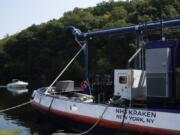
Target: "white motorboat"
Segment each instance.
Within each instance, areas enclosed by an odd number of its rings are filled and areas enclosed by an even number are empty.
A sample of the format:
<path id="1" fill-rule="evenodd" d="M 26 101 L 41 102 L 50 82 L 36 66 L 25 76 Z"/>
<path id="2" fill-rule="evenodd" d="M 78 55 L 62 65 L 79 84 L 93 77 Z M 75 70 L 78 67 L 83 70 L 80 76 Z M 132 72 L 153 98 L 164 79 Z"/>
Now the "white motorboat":
<path id="1" fill-rule="evenodd" d="M 23 89 L 27 87 L 28 86 L 28 82 L 21 81 L 17 79 L 13 79 L 12 82 L 13 83 L 8 83 L 7 86 L 7 88 L 11 88 L 12 90 L 12 88 L 17 89 Z"/>

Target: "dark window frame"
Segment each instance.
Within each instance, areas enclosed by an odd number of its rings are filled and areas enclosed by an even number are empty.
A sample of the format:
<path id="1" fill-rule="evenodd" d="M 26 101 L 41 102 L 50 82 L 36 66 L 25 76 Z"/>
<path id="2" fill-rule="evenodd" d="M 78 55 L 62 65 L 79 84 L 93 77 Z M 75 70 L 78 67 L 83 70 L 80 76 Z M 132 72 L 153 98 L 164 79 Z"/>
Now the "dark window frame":
<path id="1" fill-rule="evenodd" d="M 126 76 L 119 76 L 119 83 L 122 84 L 127 84 L 128 77 Z"/>

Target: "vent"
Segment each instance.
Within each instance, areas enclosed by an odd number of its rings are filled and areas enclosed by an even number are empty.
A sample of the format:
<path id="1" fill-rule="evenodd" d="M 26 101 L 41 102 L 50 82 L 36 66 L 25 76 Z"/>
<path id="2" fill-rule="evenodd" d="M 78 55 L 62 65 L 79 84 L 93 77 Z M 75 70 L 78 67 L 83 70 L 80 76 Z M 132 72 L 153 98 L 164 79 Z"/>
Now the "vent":
<path id="1" fill-rule="evenodd" d="M 61 92 L 65 92 L 74 91 L 74 81 L 70 80 L 66 80 L 64 81 L 58 81 L 56 84 L 56 91 Z"/>
<path id="2" fill-rule="evenodd" d="M 170 97 L 171 95 L 172 90 L 171 85 L 172 87 L 172 80 L 171 82 L 172 77 L 171 66 L 171 49 L 169 48 L 152 48 L 150 49 L 146 49 L 146 62 L 147 80 L 147 96 L 150 97 Z"/>

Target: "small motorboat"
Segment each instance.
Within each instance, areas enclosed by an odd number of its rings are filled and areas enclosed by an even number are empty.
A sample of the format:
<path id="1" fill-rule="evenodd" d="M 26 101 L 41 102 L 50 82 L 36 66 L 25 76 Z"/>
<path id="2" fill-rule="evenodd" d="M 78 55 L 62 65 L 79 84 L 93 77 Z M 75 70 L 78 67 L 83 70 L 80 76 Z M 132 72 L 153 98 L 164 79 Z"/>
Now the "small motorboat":
<path id="1" fill-rule="evenodd" d="M 7 88 L 16 89 L 24 89 L 28 86 L 28 82 L 21 81 L 17 79 L 13 79 L 12 82 L 13 83 L 8 83 L 7 86 Z"/>

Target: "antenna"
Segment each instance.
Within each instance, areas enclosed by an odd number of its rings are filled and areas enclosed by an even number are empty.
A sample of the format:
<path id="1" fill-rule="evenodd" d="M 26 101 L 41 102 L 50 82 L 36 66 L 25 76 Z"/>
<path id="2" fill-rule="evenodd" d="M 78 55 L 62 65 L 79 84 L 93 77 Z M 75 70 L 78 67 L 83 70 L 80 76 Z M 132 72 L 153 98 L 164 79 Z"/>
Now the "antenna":
<path id="1" fill-rule="evenodd" d="M 163 20 L 162 7 L 163 5 L 161 3 L 160 10 L 160 16 L 161 30 L 161 40 L 165 41 L 163 40 L 165 40 L 163 28 Z M 162 1 L 161 0 L 161 2 L 162 2 Z"/>

